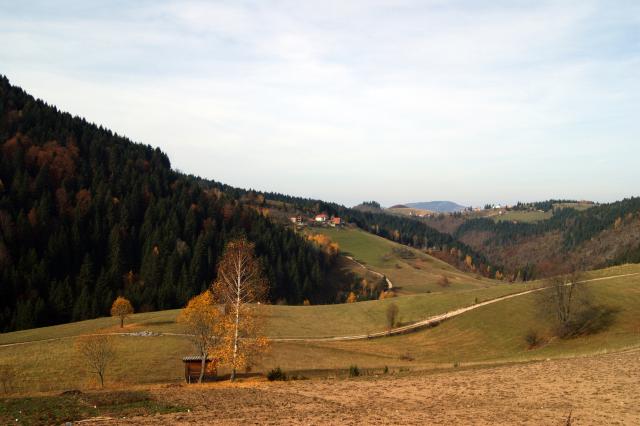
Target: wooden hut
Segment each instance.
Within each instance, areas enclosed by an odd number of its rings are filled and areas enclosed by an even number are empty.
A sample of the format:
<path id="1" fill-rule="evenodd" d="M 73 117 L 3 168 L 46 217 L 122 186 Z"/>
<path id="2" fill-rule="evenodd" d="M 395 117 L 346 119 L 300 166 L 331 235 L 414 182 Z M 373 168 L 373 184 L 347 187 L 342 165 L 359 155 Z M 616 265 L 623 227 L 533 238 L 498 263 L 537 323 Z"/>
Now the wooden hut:
<path id="1" fill-rule="evenodd" d="M 200 376 L 202 359 L 202 356 L 198 355 L 189 356 L 183 357 L 185 380 L 188 383 L 197 383 Z M 217 376 L 217 361 L 208 357 L 205 362 L 205 370 L 203 378 L 203 382 L 216 380 Z"/>

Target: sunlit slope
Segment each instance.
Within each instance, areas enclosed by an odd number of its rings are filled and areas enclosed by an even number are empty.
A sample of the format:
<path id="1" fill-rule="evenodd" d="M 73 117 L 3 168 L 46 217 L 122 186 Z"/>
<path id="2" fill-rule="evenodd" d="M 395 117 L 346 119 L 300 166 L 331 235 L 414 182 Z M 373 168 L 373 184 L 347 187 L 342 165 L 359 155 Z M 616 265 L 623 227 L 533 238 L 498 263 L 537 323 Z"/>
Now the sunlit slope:
<path id="1" fill-rule="evenodd" d="M 410 323 L 457 308 L 508 294 L 520 292 L 535 287 L 538 283 L 523 283 L 459 291 L 401 296 L 389 299 L 343 304 L 308 306 L 265 305 L 257 307 L 267 326 L 268 337 L 297 337 L 308 338 L 362 334 L 384 330 L 386 326 L 386 308 L 392 302 L 400 308 L 400 320 L 404 323 Z M 69 338 L 80 335 L 106 332 L 115 333 L 147 331 L 165 334 L 181 334 L 185 330 L 175 321 L 180 310 L 170 310 L 135 314 L 126 320 L 124 329 L 119 328 L 119 320 L 107 317 L 60 325 L 0 334 L 0 345 L 50 339 Z"/>
<path id="2" fill-rule="evenodd" d="M 274 342 L 270 353 L 253 369 L 260 372 L 278 365 L 287 371 L 300 370 L 307 375 L 325 375 L 327 369 L 343 369 L 354 363 L 362 368 L 411 368 L 450 367 L 455 363 L 501 362 L 571 356 L 640 346 L 640 275 L 592 282 L 589 286 L 597 301 L 619 308 L 616 323 L 600 334 L 568 340 L 550 339 L 548 317 L 541 314 L 534 294 L 516 297 L 476 309 L 444 322 L 436 327 L 401 336 L 346 342 Z M 0 335 L 0 349 L 0 364 L 28 366 L 20 369 L 20 387 L 31 390 L 58 390 L 86 386 L 88 377 L 73 347 L 75 336 L 87 333 L 153 331 L 165 334 L 152 337 L 120 335 L 114 337 L 118 351 L 117 359 L 107 378 L 108 383 L 126 384 L 179 381 L 182 375 L 181 357 L 194 351 L 176 320 L 179 310 L 168 311 L 137 314 L 130 318 L 124 330 L 120 330 L 117 319 L 106 318 Z M 412 322 L 439 313 L 512 292 L 518 292 L 542 283 L 532 283 L 528 285 L 507 285 L 454 293 L 411 295 L 388 300 L 324 306 L 261 306 L 261 313 L 268 322 L 267 333 L 272 337 L 315 337 L 360 334 L 381 330 L 385 328 L 385 312 L 388 302 L 399 305 L 401 321 Z M 591 272 L 587 278 L 605 277 L 640 272 L 639 264 Z M 529 350 L 523 336 L 533 328 L 547 338 L 547 342 L 538 349 Z M 34 343 L 19 343 L 39 340 Z"/>
<path id="3" fill-rule="evenodd" d="M 513 361 L 574 356 L 640 347 L 640 275 L 591 282 L 586 285 L 597 303 L 618 309 L 613 325 L 598 334 L 569 339 L 554 338 L 552 332 L 552 315 L 540 308 L 540 294 L 529 294 L 482 307 L 446 321 L 434 328 L 400 336 L 364 341 L 340 342 L 316 344 L 320 348 L 334 353 L 355 354 L 365 357 L 378 356 L 391 365 L 398 363 L 405 364 L 404 360 L 411 359 L 410 365 L 421 365 Z M 544 338 L 544 343 L 534 350 L 529 348 L 524 336 L 533 329 Z M 635 265 L 631 267 L 612 268 L 611 276 L 616 268 L 621 274 L 640 269 Z M 322 364 L 317 364 L 315 368 L 323 368 Z"/>
<path id="4" fill-rule="evenodd" d="M 355 228 L 311 228 L 308 232 L 325 234 L 339 244 L 342 253 L 353 258 L 367 267 L 387 276 L 402 294 L 424 293 L 430 291 L 453 291 L 486 287 L 498 283 L 497 281 L 463 272 L 444 262 L 418 250 L 405 246 Z M 443 277 L 447 277 L 448 286 L 441 286 Z"/>

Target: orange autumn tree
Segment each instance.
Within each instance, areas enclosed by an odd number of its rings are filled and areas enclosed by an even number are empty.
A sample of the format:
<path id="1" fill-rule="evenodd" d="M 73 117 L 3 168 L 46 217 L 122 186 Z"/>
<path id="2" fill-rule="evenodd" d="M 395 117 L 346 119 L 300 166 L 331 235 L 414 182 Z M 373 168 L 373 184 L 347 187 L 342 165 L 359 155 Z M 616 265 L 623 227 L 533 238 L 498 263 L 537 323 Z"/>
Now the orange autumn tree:
<path id="1" fill-rule="evenodd" d="M 216 301 L 225 307 L 223 331 L 219 348 L 220 357 L 231 366 L 230 381 L 235 380 L 237 370 L 242 368 L 249 369 L 256 358 L 268 348 L 268 340 L 261 335 L 264 322 L 257 319 L 256 305 L 266 301 L 268 290 L 268 284 L 262 268 L 254 254 L 254 245 L 243 238 L 239 238 L 228 243 L 218 267 L 217 278 L 212 287 L 212 291 Z"/>
<path id="2" fill-rule="evenodd" d="M 116 316 L 120 318 L 120 327 L 123 328 L 125 318 L 134 313 L 134 310 L 130 302 L 126 298 L 119 296 L 113 303 L 111 309 L 111 316 L 116 317 Z"/>
<path id="3" fill-rule="evenodd" d="M 308 236 L 308 240 L 313 242 L 321 248 L 324 252 L 333 257 L 337 255 L 339 251 L 339 247 L 338 243 L 333 242 L 329 237 L 323 234 L 314 234 Z"/>
<path id="4" fill-rule="evenodd" d="M 189 300 L 187 306 L 183 309 L 178 317 L 178 322 L 184 325 L 201 358 L 201 369 L 198 382 L 201 383 L 204 376 L 207 358 L 211 353 L 216 351 L 216 346 L 222 334 L 224 323 L 222 314 L 215 302 L 211 292 L 208 290 Z"/>

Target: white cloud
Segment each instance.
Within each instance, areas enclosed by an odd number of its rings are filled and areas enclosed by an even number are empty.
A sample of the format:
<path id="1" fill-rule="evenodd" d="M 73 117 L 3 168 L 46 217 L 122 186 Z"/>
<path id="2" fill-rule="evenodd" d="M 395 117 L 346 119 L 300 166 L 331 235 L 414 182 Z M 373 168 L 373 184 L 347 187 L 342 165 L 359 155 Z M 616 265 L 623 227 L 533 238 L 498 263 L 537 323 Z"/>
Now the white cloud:
<path id="1" fill-rule="evenodd" d="M 602 1 L 509 3 L 380 1 L 372 2 L 177 2 L 122 3 L 123 8 L 111 11 L 70 1 L 48 12 L 49 5 L 0 7 L 0 64 L 9 77 L 27 90 L 67 110 L 103 124 L 138 141 L 163 147 L 177 168 L 234 184 L 354 203 L 361 198 L 374 198 L 389 203 L 435 198 L 453 198 L 461 202 L 481 204 L 484 200 L 539 198 L 557 195 L 570 196 L 586 187 L 599 188 L 585 197 L 612 198 L 633 193 L 640 171 L 624 173 L 625 179 L 610 178 L 609 190 L 592 171 L 599 168 L 615 174 L 620 160 L 613 152 L 640 153 L 637 141 L 640 130 L 634 110 L 640 100 L 638 6 L 630 1 L 614 9 Z"/>

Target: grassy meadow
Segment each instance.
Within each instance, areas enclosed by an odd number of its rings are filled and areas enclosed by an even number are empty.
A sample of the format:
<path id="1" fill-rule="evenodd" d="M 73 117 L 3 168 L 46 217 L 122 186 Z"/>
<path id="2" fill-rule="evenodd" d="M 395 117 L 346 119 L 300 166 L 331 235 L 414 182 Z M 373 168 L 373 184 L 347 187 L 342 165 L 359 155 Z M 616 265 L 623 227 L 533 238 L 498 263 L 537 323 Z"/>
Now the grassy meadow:
<path id="1" fill-rule="evenodd" d="M 463 272 L 444 262 L 418 250 L 399 244 L 355 228 L 311 228 L 307 232 L 324 234 L 339 244 L 341 253 L 350 256 L 367 267 L 388 277 L 392 282 L 396 290 L 401 294 L 412 294 L 430 292 L 451 292 L 455 291 L 489 287 L 498 283 L 497 281 Z M 447 287 L 442 287 L 439 283 L 445 276 L 451 284 Z"/>
<path id="2" fill-rule="evenodd" d="M 446 321 L 435 327 L 404 335 L 369 340 L 330 342 L 274 342 L 270 351 L 254 369 L 261 372 L 277 366 L 289 371 L 298 371 L 307 376 L 335 374 L 353 364 L 366 368 L 418 369 L 450 367 L 457 364 L 491 363 L 574 356 L 605 351 L 613 351 L 640 345 L 640 275 L 593 282 L 587 285 L 600 302 L 619 309 L 615 323 L 608 329 L 595 335 L 565 340 L 550 337 L 550 317 L 540 312 L 535 294 L 517 297 L 479 308 Z M 271 337 L 318 337 L 362 334 L 385 329 L 385 308 L 390 302 L 399 305 L 401 322 L 409 323 L 462 306 L 535 287 L 542 283 L 510 284 L 465 291 L 410 295 L 379 301 L 360 302 L 352 304 L 313 306 L 290 306 L 262 305 L 259 309 L 267 324 L 266 334 Z M 0 364 L 21 366 L 17 388 L 20 392 L 49 391 L 96 387 L 96 380 L 86 370 L 74 347 L 74 337 L 83 334 L 122 331 L 115 318 L 100 318 L 93 320 L 0 335 Z M 128 387 L 135 384 L 166 382 L 181 382 L 183 373 L 181 357 L 194 351 L 186 336 L 164 334 L 150 337 L 122 335 L 114 337 L 117 349 L 117 359 L 107 375 L 107 385 L 112 388 Z M 160 333 L 181 333 L 182 329 L 175 321 L 179 310 L 134 314 L 127 322 L 124 332 L 148 330 Z M 640 265 L 628 265 L 590 273 L 588 278 L 593 278 L 640 272 Z M 544 338 L 544 343 L 536 349 L 529 349 L 523 337 L 533 328 Z"/>
<path id="3" fill-rule="evenodd" d="M 517 211 L 506 211 L 501 215 L 497 214 L 490 216 L 494 221 L 498 222 L 507 221 L 511 222 L 513 221 L 517 222 L 532 223 L 542 221 L 548 219 L 552 217 L 552 212 L 550 211 L 545 212 L 536 210 L 534 211 Z"/>

